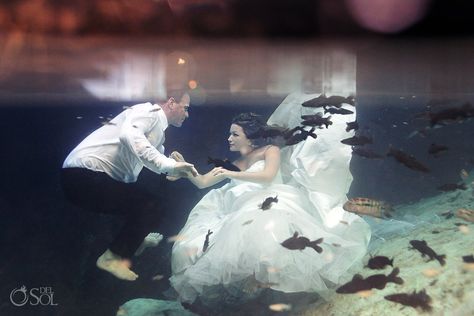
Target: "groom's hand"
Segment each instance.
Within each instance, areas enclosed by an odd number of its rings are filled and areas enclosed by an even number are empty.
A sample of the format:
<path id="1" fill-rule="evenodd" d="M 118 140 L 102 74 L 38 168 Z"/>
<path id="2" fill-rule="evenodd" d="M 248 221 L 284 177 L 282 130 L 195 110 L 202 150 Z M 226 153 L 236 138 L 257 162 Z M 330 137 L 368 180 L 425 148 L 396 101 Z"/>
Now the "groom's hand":
<path id="1" fill-rule="evenodd" d="M 189 177 L 193 177 L 198 175 L 198 173 L 193 164 L 192 164 L 185 162 L 177 162 L 174 168 L 172 176 L 175 177 L 184 177 L 188 178 Z"/>

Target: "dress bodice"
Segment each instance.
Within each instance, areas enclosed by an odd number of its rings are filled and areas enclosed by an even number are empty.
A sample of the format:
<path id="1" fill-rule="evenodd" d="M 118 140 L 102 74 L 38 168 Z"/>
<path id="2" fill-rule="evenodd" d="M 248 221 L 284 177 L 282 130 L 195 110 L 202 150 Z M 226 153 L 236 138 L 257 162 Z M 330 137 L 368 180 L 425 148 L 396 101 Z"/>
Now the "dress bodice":
<path id="1" fill-rule="evenodd" d="M 263 171 L 265 167 L 265 160 L 258 160 L 252 164 L 245 170 L 243 171 L 248 172 L 256 172 Z M 283 183 L 282 180 L 281 172 L 279 169 L 277 173 L 270 185 L 273 184 L 279 184 Z M 249 183 L 248 181 L 237 180 L 233 180 L 230 182 L 234 185 L 237 185 Z"/>

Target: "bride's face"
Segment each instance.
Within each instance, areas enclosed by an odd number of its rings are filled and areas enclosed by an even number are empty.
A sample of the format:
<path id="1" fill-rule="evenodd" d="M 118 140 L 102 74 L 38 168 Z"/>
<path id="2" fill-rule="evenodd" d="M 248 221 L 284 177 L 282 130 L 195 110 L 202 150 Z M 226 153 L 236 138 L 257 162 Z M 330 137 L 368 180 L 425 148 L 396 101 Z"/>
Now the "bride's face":
<path id="1" fill-rule="evenodd" d="M 234 124 L 232 124 L 229 131 L 230 136 L 229 136 L 228 140 L 230 148 L 229 147 L 230 151 L 241 151 L 245 148 L 250 146 L 250 142 L 248 138 L 246 136 L 241 126 Z"/>

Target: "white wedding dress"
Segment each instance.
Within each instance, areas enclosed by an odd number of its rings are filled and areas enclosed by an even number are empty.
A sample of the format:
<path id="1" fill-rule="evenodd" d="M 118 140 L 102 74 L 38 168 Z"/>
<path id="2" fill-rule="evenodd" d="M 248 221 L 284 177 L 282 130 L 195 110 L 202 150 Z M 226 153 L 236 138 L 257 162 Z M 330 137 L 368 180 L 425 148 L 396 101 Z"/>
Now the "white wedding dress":
<path id="1" fill-rule="evenodd" d="M 307 292 L 328 293 L 329 289 L 350 279 L 349 268 L 361 264 L 361 258 L 365 255 L 370 237 L 370 227 L 360 216 L 342 210 L 352 178 L 349 168 L 351 147 L 340 143 L 341 139 L 354 135 L 345 131 L 345 123 L 356 119 L 354 115 L 332 115 L 333 124 L 327 129 L 316 129 L 317 139 L 309 138 L 299 144 L 282 149 L 281 170 L 270 185 L 233 180 L 219 188 L 210 190 L 193 209 L 172 250 L 172 275 L 170 282 L 179 295 L 180 301 L 193 302 L 197 296 L 206 295 L 206 289 L 217 285 L 229 287 L 253 276 L 259 282 L 267 287 L 284 292 Z M 291 94 L 282 102 L 267 123 L 290 127 L 299 125 L 301 114 L 312 114 L 320 109 L 301 108 L 301 103 L 318 95 Z M 321 254 L 308 247 L 303 250 L 290 250 L 280 244 L 295 233 L 313 240 L 323 238 Z M 278 201 L 265 211 L 258 207 L 266 198 L 278 196 Z M 266 163 L 262 160 L 254 163 L 245 171 L 250 172 L 261 171 Z M 209 238 L 209 248 L 203 253 L 203 247 L 208 230 L 213 231 Z"/>

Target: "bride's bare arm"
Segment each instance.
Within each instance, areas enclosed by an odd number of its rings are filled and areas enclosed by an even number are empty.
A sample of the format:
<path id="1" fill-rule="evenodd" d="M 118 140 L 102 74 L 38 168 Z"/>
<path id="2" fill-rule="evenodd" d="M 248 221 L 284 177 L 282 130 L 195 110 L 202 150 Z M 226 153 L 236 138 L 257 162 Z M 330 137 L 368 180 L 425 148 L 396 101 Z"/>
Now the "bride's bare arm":
<path id="1" fill-rule="evenodd" d="M 218 183 L 223 180 L 226 179 L 226 176 L 217 173 L 218 168 L 215 168 L 203 175 L 199 175 L 195 177 L 191 177 L 187 178 L 189 180 L 197 187 L 200 189 L 206 188 Z"/>
<path id="2" fill-rule="evenodd" d="M 200 189 L 207 188 L 227 178 L 223 175 L 218 174 L 218 169 L 214 167 L 214 169 L 203 175 L 199 174 L 194 177 L 188 177 L 187 179 L 191 181 L 194 185 Z M 184 157 L 177 151 L 174 151 L 170 154 L 170 158 L 172 158 L 179 162 L 180 161 L 185 161 Z M 167 179 L 174 181 L 180 178 L 168 176 Z"/>
<path id="3" fill-rule="evenodd" d="M 239 172 L 231 171 L 221 168 L 215 168 L 217 176 L 223 175 L 227 178 L 235 179 L 252 182 L 264 184 L 271 183 L 276 175 L 279 169 L 280 165 L 280 149 L 275 146 L 270 146 L 265 152 L 264 156 L 265 164 L 264 170 L 256 172 Z"/>

